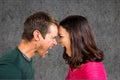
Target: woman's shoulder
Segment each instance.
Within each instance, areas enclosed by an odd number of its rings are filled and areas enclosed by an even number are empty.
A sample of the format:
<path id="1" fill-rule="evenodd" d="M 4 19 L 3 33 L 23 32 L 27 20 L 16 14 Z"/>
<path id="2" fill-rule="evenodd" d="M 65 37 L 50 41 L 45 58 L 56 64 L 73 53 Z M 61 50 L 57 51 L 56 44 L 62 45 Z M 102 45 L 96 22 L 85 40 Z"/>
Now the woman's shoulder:
<path id="1" fill-rule="evenodd" d="M 99 78 L 97 77 L 101 78 L 99 77 L 104 78 L 106 78 L 106 72 L 104 66 L 102 62 L 89 62 L 85 64 L 84 64 L 83 68 L 85 68 L 83 70 L 85 74 L 89 77 L 96 77 Z M 93 75 L 93 73 L 94 73 L 94 74 Z M 104 80 L 104 79 L 103 78 L 103 80 Z"/>
<path id="2" fill-rule="evenodd" d="M 88 62 L 84 64 L 83 65 L 82 67 L 86 69 L 84 70 L 99 70 L 104 69 L 104 64 L 101 62 Z"/>
<path id="3" fill-rule="evenodd" d="M 92 61 L 85 63 L 86 66 L 90 65 L 93 66 L 103 65 L 103 63 L 101 62 L 90 62 Z"/>

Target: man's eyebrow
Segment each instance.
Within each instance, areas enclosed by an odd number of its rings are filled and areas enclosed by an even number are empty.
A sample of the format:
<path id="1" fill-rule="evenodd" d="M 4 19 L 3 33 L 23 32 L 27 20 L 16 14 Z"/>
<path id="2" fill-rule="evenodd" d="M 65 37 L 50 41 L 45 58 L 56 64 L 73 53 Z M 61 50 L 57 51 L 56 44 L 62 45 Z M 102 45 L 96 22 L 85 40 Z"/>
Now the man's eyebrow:
<path id="1" fill-rule="evenodd" d="M 54 35 L 50 35 L 54 38 L 58 37 L 55 35 Z"/>

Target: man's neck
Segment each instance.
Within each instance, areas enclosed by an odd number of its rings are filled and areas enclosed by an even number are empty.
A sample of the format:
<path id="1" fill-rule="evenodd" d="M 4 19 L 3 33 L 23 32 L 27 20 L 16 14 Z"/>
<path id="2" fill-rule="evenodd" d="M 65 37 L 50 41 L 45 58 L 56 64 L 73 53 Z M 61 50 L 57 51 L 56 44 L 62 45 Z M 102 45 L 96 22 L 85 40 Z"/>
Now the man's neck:
<path id="1" fill-rule="evenodd" d="M 18 48 L 23 54 L 24 55 L 29 59 L 31 59 L 35 54 L 35 46 L 33 42 L 31 42 L 33 41 L 29 42 L 25 40 L 22 40 L 18 46 Z"/>

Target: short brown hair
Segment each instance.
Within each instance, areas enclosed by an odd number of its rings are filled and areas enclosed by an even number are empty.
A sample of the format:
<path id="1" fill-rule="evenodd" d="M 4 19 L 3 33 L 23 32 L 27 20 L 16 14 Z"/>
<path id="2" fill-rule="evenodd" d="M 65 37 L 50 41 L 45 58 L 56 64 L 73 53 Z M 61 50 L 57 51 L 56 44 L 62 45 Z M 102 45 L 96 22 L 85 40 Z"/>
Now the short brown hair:
<path id="1" fill-rule="evenodd" d="M 41 33 L 43 37 L 44 38 L 49 29 L 49 26 L 53 23 L 58 26 L 57 21 L 51 16 L 47 13 L 43 12 L 39 12 L 35 13 L 27 18 L 25 22 L 24 23 L 24 29 L 23 33 L 22 38 L 27 40 L 30 41 L 32 40 L 33 36 L 33 31 L 35 30 L 39 30 Z"/>

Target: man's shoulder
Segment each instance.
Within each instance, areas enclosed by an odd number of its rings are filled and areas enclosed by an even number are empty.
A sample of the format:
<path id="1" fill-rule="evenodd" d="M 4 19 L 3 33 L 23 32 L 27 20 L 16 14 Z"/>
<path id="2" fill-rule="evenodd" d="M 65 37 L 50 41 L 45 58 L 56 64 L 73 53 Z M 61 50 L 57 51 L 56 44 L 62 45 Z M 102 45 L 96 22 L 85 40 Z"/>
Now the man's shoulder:
<path id="1" fill-rule="evenodd" d="M 0 74 L 2 71 L 10 73 L 9 72 L 9 71 L 16 72 L 14 71 L 19 71 L 19 70 L 14 64 L 10 63 L 3 63 L 5 64 L 1 64 L 0 67 Z"/>
<path id="2" fill-rule="evenodd" d="M 3 63 L 9 62 L 13 62 L 16 58 L 18 55 L 17 49 L 15 49 L 17 48 L 13 49 L 4 54 L 1 58 L 0 56 L 0 64 Z"/>
<path id="3" fill-rule="evenodd" d="M 7 73 L 12 72 L 17 71 L 16 63 L 17 65 L 18 63 L 17 62 L 19 58 L 17 56 L 16 50 L 14 49 L 10 51 L 6 53 L 5 52 L 5 56 L 4 54 L 0 59 L 0 73 L 3 72 Z M 14 71 L 12 71 L 12 70 L 13 70 Z"/>
<path id="4" fill-rule="evenodd" d="M 9 63 L 5 63 L 5 64 L 0 65 L 0 79 L 6 79 L 15 78 L 16 79 L 21 77 L 21 71 L 13 64 Z"/>

